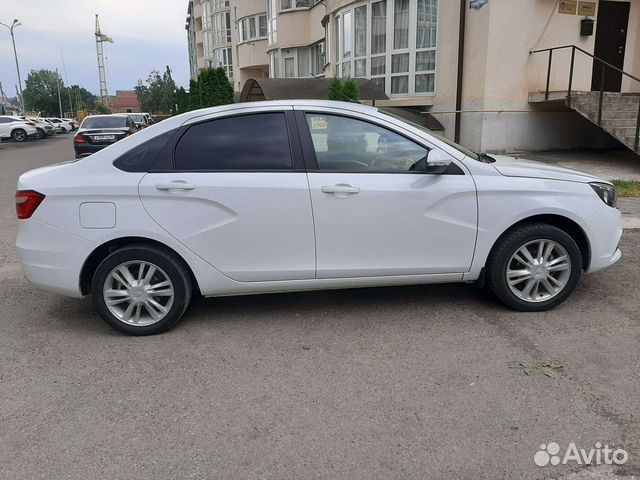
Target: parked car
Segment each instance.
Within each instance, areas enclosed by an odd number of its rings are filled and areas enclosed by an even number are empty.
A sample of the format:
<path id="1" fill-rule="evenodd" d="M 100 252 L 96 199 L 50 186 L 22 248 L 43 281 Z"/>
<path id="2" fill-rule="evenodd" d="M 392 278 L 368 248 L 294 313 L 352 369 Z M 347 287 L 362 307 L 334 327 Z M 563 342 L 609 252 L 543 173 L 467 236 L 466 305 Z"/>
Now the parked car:
<path id="1" fill-rule="evenodd" d="M 60 120 L 62 120 L 65 122 L 67 122 L 71 127 L 71 131 L 74 131 L 78 129 L 78 124 L 76 120 L 74 119 L 64 118 Z"/>
<path id="2" fill-rule="evenodd" d="M 68 122 L 62 119 L 54 117 L 47 117 L 47 121 L 48 120 L 53 123 L 59 133 L 68 133 L 72 131 L 73 129 L 72 125 Z"/>
<path id="3" fill-rule="evenodd" d="M 147 118 L 144 114 L 140 113 L 129 113 L 125 115 L 127 115 L 134 121 L 139 130 L 141 130 L 149 125 L 147 119 Z"/>
<path id="4" fill-rule="evenodd" d="M 78 131 L 74 137 L 74 148 L 76 158 L 84 157 L 92 154 L 136 132 L 137 128 L 132 119 L 125 115 L 96 115 L 86 117 L 83 121 Z"/>
<path id="5" fill-rule="evenodd" d="M 325 289 L 458 282 L 485 282 L 497 297 L 512 308 L 525 311 L 542 311 L 562 303 L 574 290 L 582 273 L 603 270 L 620 260 L 621 214 L 616 208 L 616 189 L 611 183 L 580 172 L 510 157 L 480 155 L 437 137 L 425 129 L 363 105 L 309 100 L 244 103 L 189 112 L 166 120 L 81 161 L 37 169 L 20 176 L 16 197 L 18 221 L 17 247 L 27 279 L 43 289 L 74 297 L 91 294 L 99 314 L 114 328 L 131 335 L 153 334 L 169 329 L 182 317 L 194 292 L 213 297 L 218 296 Z"/>
<path id="6" fill-rule="evenodd" d="M 34 138 L 38 136 L 38 131 L 34 122 L 17 117 L 11 116 L 0 116 L 0 140 L 9 139 L 9 138 L 16 142 L 22 142 L 30 138 Z"/>
<path id="7" fill-rule="evenodd" d="M 42 139 L 46 138 L 51 135 L 55 133 L 54 128 L 51 124 L 42 120 L 38 118 L 29 118 L 25 116 L 20 116 L 19 118 L 26 121 L 34 123 L 37 130 L 37 138 Z"/>

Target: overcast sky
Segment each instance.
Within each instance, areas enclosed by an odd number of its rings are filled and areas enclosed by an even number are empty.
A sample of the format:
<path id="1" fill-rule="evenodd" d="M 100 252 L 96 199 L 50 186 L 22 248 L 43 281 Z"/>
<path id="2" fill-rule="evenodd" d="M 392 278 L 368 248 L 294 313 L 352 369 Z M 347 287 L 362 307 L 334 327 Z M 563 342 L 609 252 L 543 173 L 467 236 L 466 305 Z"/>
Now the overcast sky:
<path id="1" fill-rule="evenodd" d="M 167 64 L 171 67 L 175 81 L 180 85 L 187 86 L 189 75 L 187 39 L 184 27 L 188 0 L 0 0 L 0 22 L 10 25 L 15 17 L 24 25 L 15 28 L 16 44 L 23 85 L 29 72 L 33 69 L 46 68 L 59 71 L 64 76 L 61 54 L 63 54 L 68 83 L 81 85 L 95 94 L 99 94 L 99 85 L 94 31 L 95 27 L 95 14 L 100 14 L 101 29 L 114 39 L 114 44 L 105 43 L 105 54 L 107 58 L 107 83 L 110 95 L 117 90 L 133 89 L 139 78 L 146 78 L 151 69 L 164 70 Z M 0 25 L 0 81 L 9 98 L 14 96 L 17 77 L 9 30 Z"/>

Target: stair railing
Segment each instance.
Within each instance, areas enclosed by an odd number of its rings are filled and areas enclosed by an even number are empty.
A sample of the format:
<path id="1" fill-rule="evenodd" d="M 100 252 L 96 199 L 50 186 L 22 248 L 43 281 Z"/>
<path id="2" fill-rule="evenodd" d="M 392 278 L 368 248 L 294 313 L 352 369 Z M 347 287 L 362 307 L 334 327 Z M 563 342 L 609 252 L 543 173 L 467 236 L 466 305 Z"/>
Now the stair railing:
<path id="1" fill-rule="evenodd" d="M 577 51 L 592 58 L 595 62 L 599 62 L 602 66 L 600 79 L 599 102 L 597 117 L 597 124 L 601 127 L 605 82 L 607 69 L 611 69 L 639 83 L 640 83 L 640 78 L 634 76 L 623 70 L 575 45 L 566 45 L 562 46 L 536 50 L 531 50 L 529 54 L 548 52 L 547 76 L 546 79 L 545 100 L 549 99 L 553 52 L 557 50 L 571 49 L 571 55 L 566 103 L 569 108 L 571 105 L 571 101 L 574 67 L 576 52 Z M 634 144 L 634 151 L 638 151 L 640 136 L 640 103 L 639 101 Z"/>

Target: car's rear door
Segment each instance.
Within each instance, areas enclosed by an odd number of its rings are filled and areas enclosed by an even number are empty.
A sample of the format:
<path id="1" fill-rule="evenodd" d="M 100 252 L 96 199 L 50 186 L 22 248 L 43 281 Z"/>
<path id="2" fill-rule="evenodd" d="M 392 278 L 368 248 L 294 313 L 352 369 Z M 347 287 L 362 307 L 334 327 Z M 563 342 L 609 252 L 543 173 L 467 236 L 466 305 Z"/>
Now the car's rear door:
<path id="1" fill-rule="evenodd" d="M 211 119 L 191 125 L 176 142 L 172 170 L 148 173 L 138 187 L 147 212 L 169 233 L 224 274 L 237 281 L 262 281 L 308 279 L 315 276 L 315 248 L 313 222 L 308 185 L 297 137 L 292 142 L 295 126 L 292 109 L 279 107 L 243 112 Z"/>
<path id="2" fill-rule="evenodd" d="M 371 119 L 368 115 L 330 108 L 312 109 L 296 107 L 305 160 L 309 165 L 308 175 L 314 215 L 317 255 L 317 278 L 328 278 L 430 274 L 461 274 L 469 270 L 473 255 L 477 230 L 477 212 L 476 189 L 472 177 L 449 155 L 433 145 L 429 146 L 379 119 Z M 425 164 L 433 159 L 450 161 L 451 168 L 439 174 L 428 173 Z"/>

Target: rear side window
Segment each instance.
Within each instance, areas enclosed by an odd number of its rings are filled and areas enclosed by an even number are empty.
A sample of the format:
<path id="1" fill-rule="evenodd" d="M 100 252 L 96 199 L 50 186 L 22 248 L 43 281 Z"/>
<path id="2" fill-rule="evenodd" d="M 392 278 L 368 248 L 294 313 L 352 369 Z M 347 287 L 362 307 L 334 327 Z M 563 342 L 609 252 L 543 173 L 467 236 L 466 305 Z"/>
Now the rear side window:
<path id="1" fill-rule="evenodd" d="M 175 152 L 175 170 L 292 170 L 292 158 L 286 121 L 285 113 L 265 113 L 228 117 L 191 126 L 178 142 Z"/>
<path id="2" fill-rule="evenodd" d="M 148 172 L 151 167 L 158 156 L 162 151 L 176 131 L 172 130 L 155 137 L 132 149 L 124 154 L 114 161 L 113 165 L 119 169 L 128 172 Z"/>

